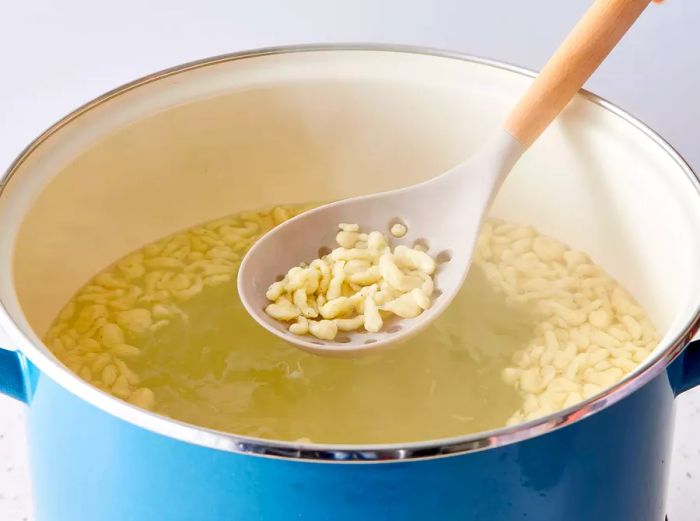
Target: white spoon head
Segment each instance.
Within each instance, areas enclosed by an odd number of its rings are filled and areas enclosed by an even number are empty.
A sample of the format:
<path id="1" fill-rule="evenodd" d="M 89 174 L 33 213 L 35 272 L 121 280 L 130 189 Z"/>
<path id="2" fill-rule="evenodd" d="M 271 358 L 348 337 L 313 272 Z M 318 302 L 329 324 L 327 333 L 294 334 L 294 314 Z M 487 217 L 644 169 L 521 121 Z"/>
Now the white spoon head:
<path id="1" fill-rule="evenodd" d="M 248 312 L 266 329 L 277 336 L 309 352 L 330 356 L 350 356 L 398 343 L 421 331 L 444 310 L 461 286 L 467 272 L 481 218 L 480 211 L 468 216 L 461 208 L 459 221 L 466 219 L 473 223 L 472 230 L 455 229 L 447 224 L 456 220 L 444 209 L 440 210 L 425 202 L 420 207 L 404 206 L 409 195 L 398 191 L 342 201 L 314 209 L 289 220 L 270 231 L 254 244 L 242 261 L 238 276 L 238 289 L 241 300 Z M 338 247 L 335 238 L 338 231 L 337 224 L 343 222 L 358 223 L 363 232 L 378 231 L 384 233 L 393 248 L 399 245 L 413 246 L 420 243 L 439 264 L 434 277 L 435 289 L 431 308 L 412 319 L 388 318 L 381 331 L 374 333 L 364 331 L 342 332 L 332 341 L 321 340 L 309 335 L 299 336 L 288 332 L 288 324 L 275 320 L 263 311 L 269 303 L 265 295 L 270 284 L 282 278 L 290 268 L 302 262 L 308 263 Z M 409 229 L 403 238 L 395 238 L 390 233 L 391 226 L 399 221 Z M 409 217 L 405 208 L 413 208 Z"/>

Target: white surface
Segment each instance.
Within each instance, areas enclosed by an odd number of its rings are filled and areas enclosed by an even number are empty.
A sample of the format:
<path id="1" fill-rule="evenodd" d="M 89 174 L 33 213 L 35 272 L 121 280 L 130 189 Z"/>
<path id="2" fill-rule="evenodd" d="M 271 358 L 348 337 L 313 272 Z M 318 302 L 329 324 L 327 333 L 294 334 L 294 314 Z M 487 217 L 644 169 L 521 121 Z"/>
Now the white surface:
<path id="1" fill-rule="evenodd" d="M 189 60 L 225 52 L 270 45 L 327 41 L 381 41 L 447 48 L 490 57 L 537 69 L 588 4 L 589 0 L 492 0 L 484 3 L 473 0 L 400 0 L 310 1 L 259 0 L 255 3 L 235 0 L 183 1 L 178 0 L 126 1 L 99 4 L 88 0 L 37 1 L 4 3 L 1 19 L 5 22 L 0 33 L 0 165 L 6 165 L 36 134 L 79 104 L 119 84 L 152 71 Z M 663 7 L 651 7 L 588 85 L 590 89 L 634 113 L 666 137 L 696 168 L 700 168 L 700 58 L 700 35 L 696 28 L 700 15 L 700 2 L 670 0 Z M 696 390 L 680 397 L 669 501 L 669 521 L 698 521 L 697 479 L 700 474 L 700 392 Z M 21 404 L 0 397 L 0 520 L 9 521 L 32 520 Z"/>

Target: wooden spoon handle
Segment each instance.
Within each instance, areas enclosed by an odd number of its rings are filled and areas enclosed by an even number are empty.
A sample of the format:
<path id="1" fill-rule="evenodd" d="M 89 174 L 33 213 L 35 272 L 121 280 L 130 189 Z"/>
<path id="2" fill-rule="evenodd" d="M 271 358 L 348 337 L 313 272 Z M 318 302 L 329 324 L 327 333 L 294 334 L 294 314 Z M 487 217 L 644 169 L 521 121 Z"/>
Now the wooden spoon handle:
<path id="1" fill-rule="evenodd" d="M 532 144 L 557 116 L 616 45 L 646 7 L 652 0 L 596 0 L 550 59 L 506 120 L 505 130 L 526 147 Z"/>

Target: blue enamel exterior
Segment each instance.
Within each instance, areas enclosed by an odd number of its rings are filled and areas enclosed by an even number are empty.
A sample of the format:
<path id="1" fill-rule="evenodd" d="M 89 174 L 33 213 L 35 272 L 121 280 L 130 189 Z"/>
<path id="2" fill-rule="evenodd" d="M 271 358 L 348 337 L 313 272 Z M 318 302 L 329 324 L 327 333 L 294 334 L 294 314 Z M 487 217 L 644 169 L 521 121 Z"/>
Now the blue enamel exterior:
<path id="1" fill-rule="evenodd" d="M 700 385 L 700 340 L 690 344 L 685 350 L 682 355 L 683 361 L 677 364 L 681 367 L 681 373 L 678 377 L 678 382 L 675 386 L 677 395 L 692 388 Z"/>
<path id="2" fill-rule="evenodd" d="M 7 350 L 0 348 L 0 393 L 25 402 L 29 401 L 28 383 L 29 379 L 24 375 L 27 373 L 26 366 L 26 362 L 23 354 L 17 351 Z"/>
<path id="3" fill-rule="evenodd" d="M 37 521 L 172 521 L 293 520 L 372 521 L 376 520 L 581 521 L 662 521 L 672 432 L 675 394 L 700 380 L 700 348 L 693 344 L 663 373 L 625 399 L 579 422 L 534 439 L 480 452 L 429 460 L 366 464 L 324 463 L 265 458 L 202 447 L 156 434 L 112 416 L 77 397 L 41 374 L 35 381 L 29 407 L 28 431 Z M 3 393 L 17 393 L 16 381 L 23 372 L 20 356 L 1 352 Z"/>

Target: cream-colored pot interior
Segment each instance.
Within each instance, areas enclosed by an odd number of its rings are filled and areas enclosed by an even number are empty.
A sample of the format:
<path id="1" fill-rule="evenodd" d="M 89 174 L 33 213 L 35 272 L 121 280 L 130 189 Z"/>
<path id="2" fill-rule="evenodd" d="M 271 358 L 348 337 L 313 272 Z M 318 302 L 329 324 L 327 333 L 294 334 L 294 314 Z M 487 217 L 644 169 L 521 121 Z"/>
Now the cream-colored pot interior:
<path id="1" fill-rule="evenodd" d="M 0 202 L 0 299 L 15 323 L 31 339 L 42 336 L 59 309 L 91 275 L 124 254 L 152 240 L 188 226 L 234 212 L 274 204 L 330 200 L 403 186 L 435 176 L 469 156 L 496 129 L 531 80 L 527 75 L 493 64 L 451 57 L 384 50 L 342 50 L 336 49 L 264 54 L 199 64 L 108 96 L 66 122 L 24 159 L 7 183 Z M 666 336 L 660 350 L 692 321 L 700 298 L 700 202 L 695 181 L 675 154 L 644 127 L 604 104 L 580 95 L 519 163 L 497 198 L 493 215 L 527 223 L 589 253 L 639 299 Z"/>

